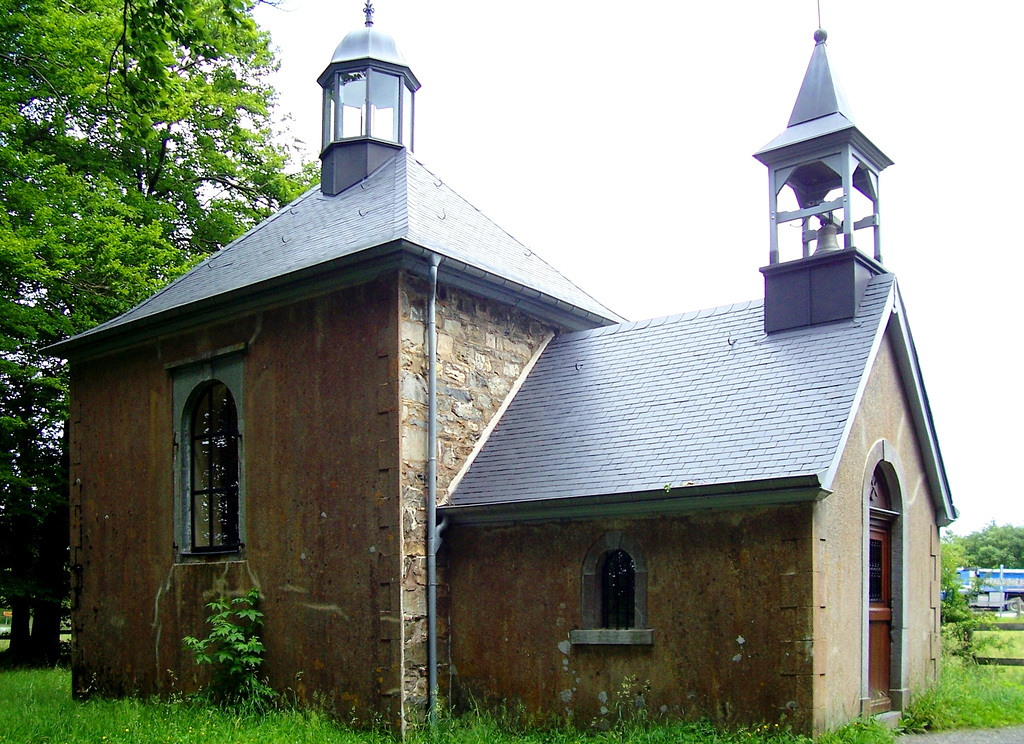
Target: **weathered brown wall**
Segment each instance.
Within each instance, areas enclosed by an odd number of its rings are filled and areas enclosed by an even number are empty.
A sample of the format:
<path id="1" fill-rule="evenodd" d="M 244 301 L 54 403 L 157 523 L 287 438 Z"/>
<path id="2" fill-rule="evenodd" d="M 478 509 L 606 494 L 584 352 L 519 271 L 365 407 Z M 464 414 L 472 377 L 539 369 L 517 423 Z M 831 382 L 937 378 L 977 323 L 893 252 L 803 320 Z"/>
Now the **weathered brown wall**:
<path id="1" fill-rule="evenodd" d="M 181 637 L 205 633 L 203 603 L 216 594 L 260 587 L 265 615 L 266 672 L 276 688 L 326 695 L 341 711 L 349 708 L 399 724 L 401 652 L 397 276 L 268 311 L 196 333 L 187 333 L 128 352 L 73 364 L 72 426 L 75 496 L 75 560 L 82 566 L 75 593 L 75 688 L 109 692 L 165 692 L 194 684 L 194 664 L 181 650 Z M 247 343 L 244 362 L 246 514 L 244 560 L 175 564 L 171 374 L 164 365 L 239 343 Z"/>
<path id="2" fill-rule="evenodd" d="M 810 728 L 815 678 L 808 640 L 811 636 L 812 573 L 811 506 L 800 505 L 731 512 L 701 512 L 683 516 L 478 528 L 455 526 L 449 530 L 452 647 L 451 684 L 455 697 L 470 695 L 522 706 L 529 712 L 571 717 L 581 725 L 612 719 L 616 694 L 629 676 L 651 685 L 644 702 L 650 715 L 703 716 L 725 723 L 754 723 L 784 718 L 798 728 Z M 648 569 L 648 625 L 655 630 L 653 646 L 571 645 L 568 631 L 581 627 L 581 568 L 587 551 L 603 534 L 618 529 L 640 543 Z"/>
<path id="3" fill-rule="evenodd" d="M 71 444 L 73 668 L 75 692 L 84 693 L 91 690 L 112 694 L 156 691 L 162 675 L 153 627 L 154 598 L 173 557 L 173 504 L 171 497 L 173 470 L 173 447 L 170 423 L 171 386 L 155 345 L 71 367 L 70 439 Z"/>
<path id="4" fill-rule="evenodd" d="M 903 469 L 902 506 L 893 506 L 903 513 L 892 529 L 905 535 L 906 628 L 905 633 L 906 685 L 912 695 L 934 680 L 938 670 L 939 642 L 939 547 L 936 514 L 926 478 L 916 430 L 890 340 L 886 337 L 880 348 L 835 479 L 833 494 L 819 504 L 816 514 L 820 574 L 824 582 L 824 609 L 815 647 L 826 678 L 820 727 L 836 726 L 860 715 L 864 681 L 864 653 L 862 643 L 867 616 L 863 606 L 865 587 L 864 527 L 867 517 L 864 488 L 868 457 L 876 443 L 884 439 L 894 444 Z M 891 686 L 900 687 L 894 678 Z"/>
<path id="5" fill-rule="evenodd" d="M 442 285 L 438 287 L 436 307 L 438 374 L 437 388 L 438 478 L 437 495 L 439 504 L 446 500 L 448 485 L 464 465 L 480 437 L 532 359 L 554 331 L 511 306 Z M 403 604 L 405 632 L 405 665 L 404 684 L 408 712 L 414 719 L 421 715 L 427 700 L 426 629 L 425 505 L 428 443 L 426 316 L 429 285 L 423 280 L 403 274 L 400 286 L 401 331 L 401 360 L 400 364 L 402 489 L 404 532 Z M 447 613 L 439 612 L 440 651 L 446 647 L 447 628 L 444 622 Z M 443 575 L 439 592 L 439 605 L 447 601 Z"/>

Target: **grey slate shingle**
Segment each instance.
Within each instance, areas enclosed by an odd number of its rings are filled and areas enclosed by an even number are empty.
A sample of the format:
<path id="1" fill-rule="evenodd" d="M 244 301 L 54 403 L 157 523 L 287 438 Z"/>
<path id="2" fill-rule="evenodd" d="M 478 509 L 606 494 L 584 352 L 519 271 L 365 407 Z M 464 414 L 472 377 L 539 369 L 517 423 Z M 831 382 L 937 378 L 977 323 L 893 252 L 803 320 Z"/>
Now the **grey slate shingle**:
<path id="1" fill-rule="evenodd" d="M 403 149 L 366 179 L 333 197 L 322 194 L 318 185 L 125 314 L 80 335 L 75 340 L 102 334 L 166 313 L 366 251 L 401 238 L 466 265 L 470 274 L 488 275 L 513 287 L 524 286 L 531 297 L 545 296 L 550 303 L 578 309 L 614 322 L 622 318 L 597 301 L 474 208 Z"/>
<path id="2" fill-rule="evenodd" d="M 564 335 L 550 343 L 449 499 L 453 507 L 654 491 L 670 484 L 710 485 L 815 474 L 828 470 L 839 446 L 895 280 L 888 273 L 871 279 L 855 319 L 766 335 L 763 330 L 763 302 L 755 301 L 650 321 L 612 326 Z"/>

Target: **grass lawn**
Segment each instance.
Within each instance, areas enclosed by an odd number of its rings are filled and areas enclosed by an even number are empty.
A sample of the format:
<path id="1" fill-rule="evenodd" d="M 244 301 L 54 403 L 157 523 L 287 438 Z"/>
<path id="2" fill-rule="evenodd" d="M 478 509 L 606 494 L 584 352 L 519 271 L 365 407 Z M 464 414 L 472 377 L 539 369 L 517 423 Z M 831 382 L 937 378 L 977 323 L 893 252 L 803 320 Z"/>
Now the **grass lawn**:
<path id="1" fill-rule="evenodd" d="M 284 709 L 263 715 L 236 715 L 192 701 L 114 700 L 71 701 L 69 672 L 62 669 L 44 670 L 16 670 L 0 672 L 0 744 L 163 744 L 393 744 L 394 738 L 386 732 L 349 730 L 318 711 Z M 627 724 L 604 733 L 566 728 L 527 729 L 482 713 L 440 723 L 435 732 L 417 731 L 409 738 L 415 744 L 666 744 L 810 744 L 811 740 L 773 724 L 747 729 L 720 732 L 707 723 Z M 1003 726 L 1024 723 L 1024 668 L 977 667 L 951 659 L 945 665 L 942 683 L 916 699 L 904 723 L 910 730 Z M 894 744 L 895 734 L 870 721 L 856 723 L 819 737 L 816 744 Z"/>
<path id="2" fill-rule="evenodd" d="M 135 744 L 142 742 L 157 744 L 262 744 L 392 744 L 395 740 L 388 732 L 354 731 L 334 723 L 328 716 L 315 711 L 283 710 L 264 715 L 235 715 L 190 701 L 124 700 L 94 700 L 76 703 L 70 699 L 70 674 L 65 669 L 0 671 L 0 744 Z M 417 731 L 410 738 L 413 744 L 698 744 L 810 744 L 811 740 L 774 724 L 722 733 L 706 723 L 682 723 L 648 726 L 632 723 L 607 732 L 589 732 L 566 728 L 531 730 L 482 714 L 440 723 L 435 732 Z M 894 740 L 892 733 L 872 724 L 857 724 L 819 739 L 819 744 L 891 744 Z"/>
<path id="3" fill-rule="evenodd" d="M 978 647 L 978 655 L 1017 658 L 1024 658 L 1024 631 L 986 631 L 980 630 L 975 632 L 975 641 Z"/>
<path id="4" fill-rule="evenodd" d="M 943 665 L 941 683 L 915 698 L 901 723 L 911 730 L 935 730 L 969 728 L 992 728 L 1024 724 L 1024 667 L 979 666 L 956 658 L 945 658 Z"/>

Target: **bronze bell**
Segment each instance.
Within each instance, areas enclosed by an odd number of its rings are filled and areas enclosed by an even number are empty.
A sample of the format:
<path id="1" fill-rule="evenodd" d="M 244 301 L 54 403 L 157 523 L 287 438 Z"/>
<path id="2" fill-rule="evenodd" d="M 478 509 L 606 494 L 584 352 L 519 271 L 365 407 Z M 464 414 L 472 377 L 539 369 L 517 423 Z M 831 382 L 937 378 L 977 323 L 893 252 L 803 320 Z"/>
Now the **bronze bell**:
<path id="1" fill-rule="evenodd" d="M 837 225 L 832 222 L 822 222 L 817 232 L 817 241 L 814 253 L 816 253 L 842 250 L 837 241 Z"/>

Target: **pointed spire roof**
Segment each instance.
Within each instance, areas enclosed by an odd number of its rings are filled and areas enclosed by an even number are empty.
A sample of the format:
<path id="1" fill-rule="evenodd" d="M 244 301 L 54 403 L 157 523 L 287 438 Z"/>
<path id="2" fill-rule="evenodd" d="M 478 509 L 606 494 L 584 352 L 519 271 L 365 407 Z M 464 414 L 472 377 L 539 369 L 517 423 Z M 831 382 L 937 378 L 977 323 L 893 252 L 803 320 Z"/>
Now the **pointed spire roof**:
<path id="1" fill-rule="evenodd" d="M 840 114 L 853 124 L 852 112 L 837 78 L 833 75 L 827 55 L 826 46 L 827 32 L 823 29 L 818 29 L 813 36 L 816 43 L 788 124 L 791 127 L 832 114 Z"/>
<path id="2" fill-rule="evenodd" d="M 753 156 L 766 164 L 785 156 L 780 151 L 815 140 L 822 140 L 828 136 L 843 133 L 842 138 L 856 143 L 880 170 L 892 164 L 891 160 L 874 145 L 857 127 L 853 120 L 852 110 L 832 69 L 827 56 L 826 45 L 827 34 L 824 29 L 818 29 L 814 35 L 815 45 L 786 129 Z"/>

